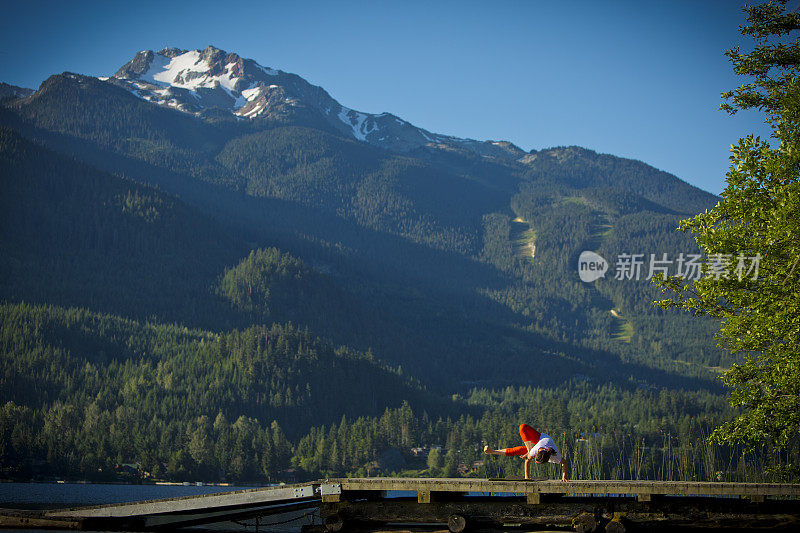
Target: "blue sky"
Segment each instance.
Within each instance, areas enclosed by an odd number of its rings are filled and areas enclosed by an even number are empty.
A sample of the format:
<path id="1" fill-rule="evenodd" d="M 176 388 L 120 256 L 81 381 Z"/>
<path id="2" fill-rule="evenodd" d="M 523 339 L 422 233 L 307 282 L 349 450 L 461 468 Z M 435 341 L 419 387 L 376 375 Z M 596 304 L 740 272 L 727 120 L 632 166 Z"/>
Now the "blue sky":
<path id="1" fill-rule="evenodd" d="M 171 46 L 189 49 L 212 45 L 298 75 L 324 88 L 345 106 L 368 112 L 391 112 L 433 132 L 480 139 L 509 140 L 526 150 L 577 144 L 601 152 L 639 159 L 716 194 L 723 190 L 730 145 L 746 133 L 769 134 L 761 115 L 751 111 L 731 117 L 718 109 L 721 92 L 740 84 L 723 52 L 734 45 L 751 46 L 737 31 L 744 18 L 739 0 L 647 2 L 635 1 L 501 1 L 297 2 L 147 1 L 130 2 L 17 2 L 4 4 L 0 30 L 0 81 L 35 88 L 51 74 L 69 71 L 98 76 L 111 74 L 140 50 Z"/>

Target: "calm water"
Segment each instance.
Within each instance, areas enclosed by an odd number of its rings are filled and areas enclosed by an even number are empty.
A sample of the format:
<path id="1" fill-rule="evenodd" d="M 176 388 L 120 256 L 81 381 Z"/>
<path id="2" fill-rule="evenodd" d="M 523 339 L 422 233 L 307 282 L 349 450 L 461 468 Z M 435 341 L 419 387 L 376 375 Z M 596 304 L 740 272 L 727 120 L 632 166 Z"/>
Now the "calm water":
<path id="1" fill-rule="evenodd" d="M 157 499 L 225 492 L 255 488 L 253 487 L 225 486 L 143 485 L 58 483 L 0 483 L 0 508 L 37 509 L 83 506 Z"/>

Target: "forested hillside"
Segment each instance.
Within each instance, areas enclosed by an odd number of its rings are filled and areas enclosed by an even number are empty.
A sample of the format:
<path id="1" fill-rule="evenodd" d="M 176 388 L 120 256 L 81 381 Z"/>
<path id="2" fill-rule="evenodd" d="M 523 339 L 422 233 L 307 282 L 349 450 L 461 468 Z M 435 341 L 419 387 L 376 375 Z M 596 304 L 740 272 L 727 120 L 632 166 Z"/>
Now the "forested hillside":
<path id="1" fill-rule="evenodd" d="M 218 222 L 170 196 L 132 181 L 100 172 L 94 168 L 37 146 L 6 127 L 0 130 L 0 167 L 3 239 L 2 244 L 2 294 L 9 300 L 84 306 L 102 312 L 123 312 L 128 316 L 160 316 L 170 320 L 208 323 L 228 311 L 210 290 L 221 270 L 246 250 L 242 241 L 223 231 Z"/>
<path id="2" fill-rule="evenodd" d="M 146 461 L 149 471 L 167 465 L 166 475 L 179 476 L 188 460 L 195 475 L 218 478 L 221 470 L 238 479 L 259 478 L 262 466 L 269 478 L 287 467 L 292 445 L 284 434 L 295 440 L 306 428 L 346 416 L 375 416 L 406 401 L 418 409 L 445 414 L 455 412 L 455 408 L 374 360 L 374 355 L 337 348 L 289 325 L 256 326 L 220 334 L 173 325 L 138 322 L 76 309 L 6 304 L 0 310 L 2 317 L 2 387 L 5 405 L 2 419 L 3 467 L 10 475 L 29 466 L 28 461 L 47 457 L 53 470 L 92 476 L 102 469 L 108 472 L 115 462 Z M 213 422 L 216 431 L 223 424 L 235 446 L 230 448 L 208 435 Z M 228 461 L 209 462 L 214 446 L 222 445 Z M 342 383 L 359 384 L 343 388 Z"/>
<path id="3" fill-rule="evenodd" d="M 562 433 L 565 445 L 603 425 L 603 436 L 627 431 L 626 454 L 643 438 L 664 448 L 664 432 L 686 433 L 721 417 L 716 371 L 732 363 L 713 347 L 713 324 L 655 308 L 646 263 L 640 279 L 614 279 L 615 259 L 621 254 L 696 254 L 696 244 L 675 230 L 679 220 L 714 205 L 716 198 L 648 165 L 576 147 L 551 148 L 522 155 L 509 143 L 433 142 L 397 153 L 347 136 L 311 106 L 290 106 L 246 120 L 212 107 L 194 115 L 156 105 L 116 84 L 67 72 L 50 78 L 34 93 L 4 100 L 0 112 L 0 297 L 2 301 L 2 470 L 13 477 L 40 471 L 92 477 L 123 463 L 139 462 L 154 476 L 278 480 L 292 469 L 305 475 L 411 469 L 450 474 L 462 463 L 478 460 L 479 443 L 512 439 L 520 417 Z M 611 264 L 605 279 L 585 284 L 577 275 L 577 259 L 583 250 L 597 251 Z M 636 475 L 604 456 L 585 475 Z M 634 400 L 643 409 L 636 429 L 626 423 L 623 411 Z M 664 454 L 651 457 L 647 472 L 669 477 Z M 444 446 L 429 465 L 408 450 Z M 581 416 L 600 397 L 614 415 Z M 546 398 L 557 407 L 540 412 L 530 407 Z"/>
<path id="4" fill-rule="evenodd" d="M 724 400 L 710 393 L 660 392 L 576 383 L 558 389 L 538 388 L 474 389 L 464 398 L 445 400 L 377 363 L 372 355 L 336 348 L 290 326 L 253 327 L 221 334 L 177 326 L 133 321 L 76 309 L 7 304 L 1 307 L 2 385 L 6 400 L 0 411 L 0 456 L 4 475 L 26 477 L 41 473 L 114 480 L 118 464 L 135 463 L 151 477 L 243 481 L 394 472 L 419 468 L 432 475 L 458 475 L 459 469 L 478 475 L 517 474 L 517 462 L 488 461 L 475 468 L 484 442 L 499 446 L 517 442 L 516 420 L 534 420 L 559 440 L 573 461 L 576 477 L 691 479 L 713 476 L 723 467 L 726 476 L 754 479 L 746 464 L 760 457 L 737 458 L 738 449 L 713 450 L 701 440 L 726 411 Z M 411 449 L 438 450 L 423 461 Z M 46 467 L 34 465 L 46 459 Z"/>

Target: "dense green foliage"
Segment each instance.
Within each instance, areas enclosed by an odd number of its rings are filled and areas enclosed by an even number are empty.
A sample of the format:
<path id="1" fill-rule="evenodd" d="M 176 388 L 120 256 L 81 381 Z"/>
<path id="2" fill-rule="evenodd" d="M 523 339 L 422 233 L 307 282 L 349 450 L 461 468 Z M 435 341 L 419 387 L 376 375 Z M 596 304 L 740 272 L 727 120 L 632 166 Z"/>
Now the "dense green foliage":
<path id="1" fill-rule="evenodd" d="M 100 172 L 95 169 L 33 145 L 10 130 L 0 127 L 0 215 L 2 222 L 1 286 L 3 296 L 10 299 L 84 306 L 107 312 L 124 310 L 127 316 L 159 316 L 165 319 L 208 324 L 219 317 L 223 307 L 211 297 L 210 286 L 226 264 L 232 261 L 245 246 L 229 238 L 215 220 L 154 189 Z"/>
<path id="2" fill-rule="evenodd" d="M 674 180 L 671 175 L 647 166 L 640 162 L 616 157 L 573 146 L 548 149 L 533 154 L 526 175 L 529 181 L 556 184 L 560 187 L 584 189 L 592 196 L 600 194 L 618 211 L 630 210 L 635 204 L 680 213 L 693 214 L 709 206 L 710 194 L 679 180 Z"/>
<path id="3" fill-rule="evenodd" d="M 725 478 L 758 479 L 759 471 L 747 468 L 747 461 L 764 462 L 765 456 L 741 457 L 739 449 L 707 447 L 702 438 L 726 414 L 723 400 L 715 394 L 618 388 L 577 382 L 558 389 L 539 388 L 473 389 L 468 396 L 446 403 L 376 363 L 371 355 L 336 349 L 292 327 L 254 327 L 221 335 L 177 326 L 139 323 L 80 310 L 18 304 L 0 306 L 2 358 L 0 371 L 4 402 L 0 410 L 0 465 L 5 476 L 28 476 L 45 473 L 100 479 L 111 479 L 117 465 L 134 463 L 153 476 L 172 479 L 270 480 L 328 475 L 415 472 L 454 476 L 460 468 L 476 475 L 517 475 L 518 461 L 490 459 L 476 467 L 484 442 L 494 446 L 516 445 L 518 421 L 530 421 L 555 437 L 571 461 L 575 477 L 686 479 Z M 425 451 L 442 447 L 440 459 L 425 460 Z M 358 383 L 358 387 L 340 388 L 341 382 Z M 425 448 L 417 458 L 412 448 Z"/>
<path id="4" fill-rule="evenodd" d="M 314 279 L 315 273 L 299 260 L 274 248 L 264 250 L 260 249 L 251 251 L 248 257 L 235 266 L 226 270 L 219 283 L 218 293 L 227 299 L 236 307 L 249 311 L 259 311 L 269 314 L 271 308 L 301 309 L 305 307 L 312 307 L 316 304 L 324 304 L 326 300 L 320 297 L 325 295 L 318 279 Z M 316 299 L 309 303 L 305 303 L 305 299 Z"/>
<path id="5" fill-rule="evenodd" d="M 343 416 L 376 414 L 407 399 L 417 408 L 446 413 L 451 408 L 392 371 L 381 367 L 371 355 L 335 348 L 289 326 L 256 327 L 219 334 L 176 326 L 137 322 L 80 310 L 19 304 L 0 306 L 1 337 L 0 382 L 5 407 L 0 432 L 3 436 L 2 467 L 8 474 L 27 466 L 35 459 L 47 459 L 53 470 L 96 477 L 98 467 L 107 471 L 116 463 L 141 462 L 148 471 L 179 478 L 184 474 L 217 477 L 221 469 L 236 479 L 255 479 L 264 471 L 273 478 L 278 465 L 286 469 L 290 447 L 281 427 L 292 437 L 305 428 Z M 270 437 L 283 450 L 280 460 L 263 456 L 272 452 L 266 443 Z M 232 448 L 209 433 L 212 419 L 217 437 L 228 431 L 236 447 Z M 192 450 L 196 445 L 208 452 L 201 461 Z M 205 435 L 200 444 L 191 441 L 197 431 Z M 359 383 L 358 387 L 341 388 L 344 382 Z M 217 445 L 221 455 L 207 455 Z M 195 462 L 183 456 L 188 449 Z"/>
<path id="6" fill-rule="evenodd" d="M 432 168 L 416 160 L 383 153 L 357 141 L 344 139 L 322 131 L 288 127 L 268 130 L 235 138 L 224 147 L 216 158 L 227 168 L 243 176 L 248 194 L 289 200 L 335 213 L 364 227 L 404 236 L 415 242 L 468 254 L 473 251 L 475 229 L 483 212 L 500 203 L 498 195 L 485 187 L 456 176 L 445 170 Z"/>
<path id="7" fill-rule="evenodd" d="M 396 410 L 388 410 L 379 418 L 344 419 L 328 427 L 314 428 L 296 446 L 293 464 L 308 472 L 334 476 L 346 474 L 361 476 L 383 472 L 451 476 L 462 474 L 484 477 L 520 476 L 523 463 L 516 458 L 484 456 L 482 452 L 484 443 L 496 448 L 519 445 L 519 421 L 531 421 L 554 438 L 570 462 L 573 477 L 577 479 L 657 479 L 670 480 L 731 479 L 755 481 L 765 479 L 763 465 L 780 458 L 763 456 L 759 453 L 743 454 L 742 448 L 712 447 L 704 439 L 715 423 L 724 416 L 724 401 L 715 394 L 656 392 L 577 384 L 561 389 L 508 388 L 501 390 L 474 389 L 469 395 L 467 403 L 486 409 L 480 417 L 465 415 L 455 419 L 432 419 L 425 413 L 418 417 L 407 404 Z M 560 468 L 554 465 L 536 466 L 540 473 L 556 478 L 560 476 Z M 416 447 L 424 447 L 426 452 L 417 457 L 407 451 Z M 391 454 L 391 450 L 406 452 Z"/>

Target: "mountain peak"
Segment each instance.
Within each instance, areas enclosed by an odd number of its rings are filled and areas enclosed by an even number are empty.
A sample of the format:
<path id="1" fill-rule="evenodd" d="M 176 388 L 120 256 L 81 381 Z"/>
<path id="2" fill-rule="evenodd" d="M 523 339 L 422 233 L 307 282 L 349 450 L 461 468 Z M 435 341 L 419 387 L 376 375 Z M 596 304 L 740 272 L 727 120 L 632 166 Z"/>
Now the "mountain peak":
<path id="1" fill-rule="evenodd" d="M 166 47 L 161 50 L 157 52 L 158 54 L 168 58 L 172 58 L 186 53 L 188 50 Z M 208 48 L 214 48 L 209 46 Z"/>
<path id="2" fill-rule="evenodd" d="M 415 126 L 389 113 L 374 114 L 357 111 L 341 105 L 322 88 L 311 84 L 299 76 L 261 65 L 251 59 L 245 59 L 236 54 L 208 45 L 205 49 L 187 50 L 176 48 L 164 48 L 157 52 L 150 50 L 141 51 L 107 80 L 125 88 L 138 97 L 156 104 L 195 114 L 210 108 L 220 108 L 228 111 L 238 118 L 252 120 L 291 116 L 302 110 L 314 113 L 336 130 L 347 136 L 388 150 L 404 152 L 425 147 L 440 149 L 464 150 L 482 157 L 506 160 L 516 160 L 525 155 L 522 150 L 508 142 L 484 142 L 436 134 Z"/>
<path id="3" fill-rule="evenodd" d="M 198 113 L 204 108 L 219 107 L 228 110 L 239 116 L 250 116 L 254 106 L 248 104 L 260 98 L 269 86 L 269 76 L 277 76 L 279 71 L 263 67 L 252 61 L 209 45 L 203 50 L 187 50 L 176 48 L 164 48 L 157 52 L 149 50 L 142 51 L 117 71 L 110 81 L 124 87 L 140 98 L 161 105 L 172 107 L 185 112 Z"/>

